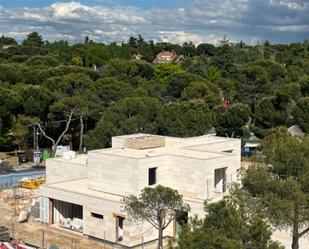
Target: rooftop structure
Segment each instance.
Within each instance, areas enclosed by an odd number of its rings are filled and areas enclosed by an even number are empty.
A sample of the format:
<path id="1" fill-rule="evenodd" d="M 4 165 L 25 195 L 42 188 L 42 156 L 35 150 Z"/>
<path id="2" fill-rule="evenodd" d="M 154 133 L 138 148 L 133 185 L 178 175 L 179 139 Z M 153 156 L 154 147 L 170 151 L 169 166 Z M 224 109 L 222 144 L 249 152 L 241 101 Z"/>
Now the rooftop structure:
<path id="1" fill-rule="evenodd" d="M 231 183 L 237 180 L 237 171 L 240 167 L 240 140 L 236 139 L 207 135 L 198 137 L 184 138 L 166 137 L 147 134 L 135 134 L 131 135 L 112 137 L 112 148 L 89 151 L 88 155 L 78 155 L 76 159 L 70 160 L 55 158 L 47 161 L 47 180 L 48 184 L 41 186 L 41 220 L 46 223 L 64 225 L 67 219 L 80 219 L 83 224 L 82 232 L 87 235 L 130 247 L 144 242 L 151 241 L 157 238 L 157 233 L 148 223 L 136 224 L 128 220 L 122 209 L 121 199 L 125 196 L 132 195 L 139 195 L 142 189 L 147 186 L 155 186 L 159 184 L 173 188 L 183 195 L 185 201 L 192 207 L 188 216 L 197 215 L 203 218 L 204 214 L 203 204 L 206 199 L 210 202 L 219 200 L 226 194 Z M 178 227 L 177 220 L 166 229 L 164 236 L 172 237 L 176 236 Z"/>
<path id="2" fill-rule="evenodd" d="M 181 55 L 176 55 L 178 54 L 174 51 L 161 51 L 160 54 L 159 52 L 153 62 L 155 64 L 170 63 L 179 64 L 183 61 L 184 57 Z"/>

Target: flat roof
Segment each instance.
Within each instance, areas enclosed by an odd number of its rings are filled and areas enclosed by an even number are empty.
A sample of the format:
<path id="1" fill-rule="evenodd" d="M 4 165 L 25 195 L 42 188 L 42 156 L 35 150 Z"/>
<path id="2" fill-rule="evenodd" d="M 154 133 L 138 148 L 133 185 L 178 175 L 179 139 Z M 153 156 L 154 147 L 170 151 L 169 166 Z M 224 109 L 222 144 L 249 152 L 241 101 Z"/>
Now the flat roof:
<path id="1" fill-rule="evenodd" d="M 54 160 L 68 163 L 79 164 L 85 166 L 87 165 L 87 161 L 88 155 L 86 154 L 78 154 L 77 153 L 76 158 L 68 160 L 64 159 L 61 157 L 55 157 L 47 160 Z"/>
<path id="2" fill-rule="evenodd" d="M 113 194 L 89 189 L 87 185 L 87 178 L 82 178 L 84 179 L 80 179 L 74 180 L 61 182 L 41 185 L 40 188 L 44 189 L 45 188 L 49 188 L 58 189 L 66 192 L 70 192 L 78 194 L 85 195 L 92 197 L 105 199 L 113 201 L 118 202 L 124 197 L 122 196 Z"/>
<path id="3" fill-rule="evenodd" d="M 48 188 L 56 189 L 67 192 L 74 193 L 80 195 L 107 200 L 116 202 L 120 202 L 123 197 L 125 197 L 125 196 L 94 190 L 89 189 L 87 185 L 88 178 L 84 178 L 82 179 L 68 181 L 49 184 L 44 184 L 40 186 L 40 189 L 50 189 Z M 203 203 L 205 199 L 200 199 L 195 196 L 194 194 L 186 192 L 179 191 L 179 194 L 183 195 L 183 199 L 186 201 L 190 201 L 194 202 Z M 45 196 L 43 192 L 42 196 Z M 47 196 L 45 197 L 48 197 L 48 193 Z M 69 203 L 69 200 L 65 200 L 68 201 Z"/>
<path id="4" fill-rule="evenodd" d="M 90 153 L 102 154 L 119 156 L 140 159 L 148 157 L 160 156 L 165 155 L 170 155 L 187 157 L 199 159 L 209 159 L 228 156 L 234 155 L 230 153 L 226 153 L 219 151 L 212 151 L 199 150 L 193 147 L 209 145 L 227 142 L 240 139 L 236 139 L 225 137 L 219 137 L 212 135 L 203 135 L 205 136 L 191 137 L 187 138 L 165 137 L 165 146 L 153 148 L 145 149 L 118 148 L 112 148 L 96 150 L 90 151 Z M 128 135 L 116 137 L 114 138 L 123 138 L 123 139 L 135 137 L 140 138 L 144 136 L 149 136 L 149 134 L 136 134 L 134 135 Z"/>

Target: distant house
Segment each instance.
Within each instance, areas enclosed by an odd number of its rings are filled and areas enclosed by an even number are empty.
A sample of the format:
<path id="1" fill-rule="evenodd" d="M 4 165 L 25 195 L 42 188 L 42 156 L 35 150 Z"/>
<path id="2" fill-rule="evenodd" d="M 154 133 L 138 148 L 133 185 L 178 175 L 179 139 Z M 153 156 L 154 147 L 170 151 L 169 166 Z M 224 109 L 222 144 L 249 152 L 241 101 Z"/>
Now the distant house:
<path id="1" fill-rule="evenodd" d="M 2 47 L 3 49 L 7 49 L 15 46 L 16 45 L 3 45 Z"/>
<path id="2" fill-rule="evenodd" d="M 142 55 L 138 53 L 133 55 L 133 59 L 137 60 L 141 60 L 142 59 Z"/>
<path id="3" fill-rule="evenodd" d="M 261 139 L 257 137 L 256 137 L 251 131 L 250 136 L 245 145 L 243 146 L 242 151 L 242 155 L 247 156 L 251 156 L 257 149 L 260 145 L 261 141 Z"/>
<path id="4" fill-rule="evenodd" d="M 183 55 L 176 55 L 178 54 L 174 51 L 161 51 L 160 54 L 159 52 L 153 62 L 155 64 L 169 63 L 178 64 L 182 63 L 183 59 L 184 59 Z"/>
<path id="5" fill-rule="evenodd" d="M 304 137 L 305 134 L 298 125 L 293 125 L 289 127 L 288 130 L 288 131 L 291 135 L 296 136 Z"/>
<path id="6" fill-rule="evenodd" d="M 92 64 L 92 66 L 93 70 L 97 71 L 100 75 L 102 75 L 104 70 L 104 65 L 98 64 Z"/>

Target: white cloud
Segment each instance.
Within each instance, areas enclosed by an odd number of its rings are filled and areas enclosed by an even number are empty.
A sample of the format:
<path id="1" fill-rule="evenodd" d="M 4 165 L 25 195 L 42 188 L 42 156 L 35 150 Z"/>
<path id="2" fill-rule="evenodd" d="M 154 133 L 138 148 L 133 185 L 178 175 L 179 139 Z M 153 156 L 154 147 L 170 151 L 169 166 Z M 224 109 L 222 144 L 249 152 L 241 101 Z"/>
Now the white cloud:
<path id="1" fill-rule="evenodd" d="M 98 41 L 106 42 L 127 40 L 131 36 L 141 34 L 147 39 L 160 40 L 180 43 L 191 41 L 197 44 L 203 42 L 215 43 L 225 34 L 233 40 L 244 40 L 248 42 L 254 40 L 287 41 L 308 39 L 309 13 L 309 3 L 305 0 L 195 0 L 189 5 L 175 3 L 173 8 L 159 8 L 143 9 L 127 6 L 121 6 L 108 7 L 104 4 L 114 2 L 110 0 L 95 0 L 94 5 L 88 6 L 75 1 L 69 2 L 56 2 L 44 8 L 24 8 L 8 9 L 0 6 L 0 16 L 1 32 L 5 35 L 10 35 L 20 40 L 24 38 L 27 33 L 34 31 L 40 32 L 45 39 L 68 39 L 72 42 L 83 41 L 85 34 Z"/>
<path id="2" fill-rule="evenodd" d="M 212 34 L 206 36 L 192 33 L 188 33 L 183 31 L 158 31 L 158 39 L 159 41 L 176 43 L 183 44 L 184 42 L 188 42 L 190 41 L 197 45 L 201 43 L 207 43 L 218 44 L 220 39 L 222 39 L 222 37 L 218 37 Z"/>

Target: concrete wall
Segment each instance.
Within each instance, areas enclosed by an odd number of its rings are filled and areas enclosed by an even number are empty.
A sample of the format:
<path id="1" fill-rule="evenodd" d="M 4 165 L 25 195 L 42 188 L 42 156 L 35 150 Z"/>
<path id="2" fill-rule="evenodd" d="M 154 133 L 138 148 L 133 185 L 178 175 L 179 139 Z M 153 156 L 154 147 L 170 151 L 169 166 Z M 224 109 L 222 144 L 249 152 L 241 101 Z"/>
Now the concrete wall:
<path id="1" fill-rule="evenodd" d="M 138 160 L 133 158 L 128 158 L 119 156 L 89 152 L 88 157 L 88 163 L 89 167 L 88 176 L 88 188 L 93 190 L 116 194 L 116 195 L 120 195 L 139 194 L 138 184 L 137 180 L 139 176 L 138 164 Z"/>
<path id="2" fill-rule="evenodd" d="M 131 194 L 138 195 L 142 189 L 148 185 L 148 172 L 149 168 L 157 168 L 157 184 L 161 184 L 176 189 L 186 196 L 203 200 L 214 198 L 214 175 L 215 169 L 226 168 L 226 183 L 228 187 L 232 181 L 236 180 L 237 169 L 240 168 L 240 140 L 231 140 L 231 142 L 226 143 L 221 143 L 201 145 L 192 147 L 190 149 L 205 151 L 214 151 L 219 152 L 218 156 L 207 159 L 201 159 L 172 155 L 152 156 L 140 159 L 120 156 L 95 152 L 89 152 L 88 157 L 88 187 L 93 190 L 111 193 L 119 195 L 129 195 Z M 233 153 L 224 153 L 223 150 L 233 150 Z"/>
<path id="3" fill-rule="evenodd" d="M 48 159 L 46 162 L 46 178 L 48 183 L 52 183 L 69 180 L 79 179 L 84 178 L 87 174 L 88 170 L 87 166 L 80 163 L 69 161 L 71 160 L 65 160 L 54 158 L 52 159 Z"/>
<path id="4" fill-rule="evenodd" d="M 226 175 L 226 182 L 229 186 L 231 182 L 236 180 L 236 174 L 237 170 L 240 166 L 238 162 L 238 156 L 230 154 L 225 157 L 220 157 L 206 160 L 176 156 L 167 156 L 146 158 L 139 161 L 139 175 L 138 179 L 139 185 L 139 191 L 148 185 L 148 168 L 157 167 L 157 184 L 161 184 L 176 189 L 185 196 L 202 200 L 210 199 L 214 198 L 214 173 L 215 169 L 223 168 L 227 168 Z"/>
<path id="5" fill-rule="evenodd" d="M 70 192 L 50 187 L 47 185 L 40 188 L 41 192 L 41 196 L 53 199 L 76 204 L 83 206 L 83 219 L 84 223 L 83 234 L 112 242 L 116 242 L 116 215 L 120 215 L 125 217 L 124 224 L 124 240 L 119 243 L 128 246 L 133 246 L 141 243 L 142 237 L 145 242 L 157 239 L 159 233 L 148 222 L 136 222 L 129 221 L 125 214 L 122 211 L 122 204 L 119 202 L 98 198 L 91 196 L 79 194 L 74 192 Z M 173 236 L 173 223 L 165 231 L 164 236 Z M 103 220 L 91 216 L 91 212 L 101 214 L 104 216 Z"/>

